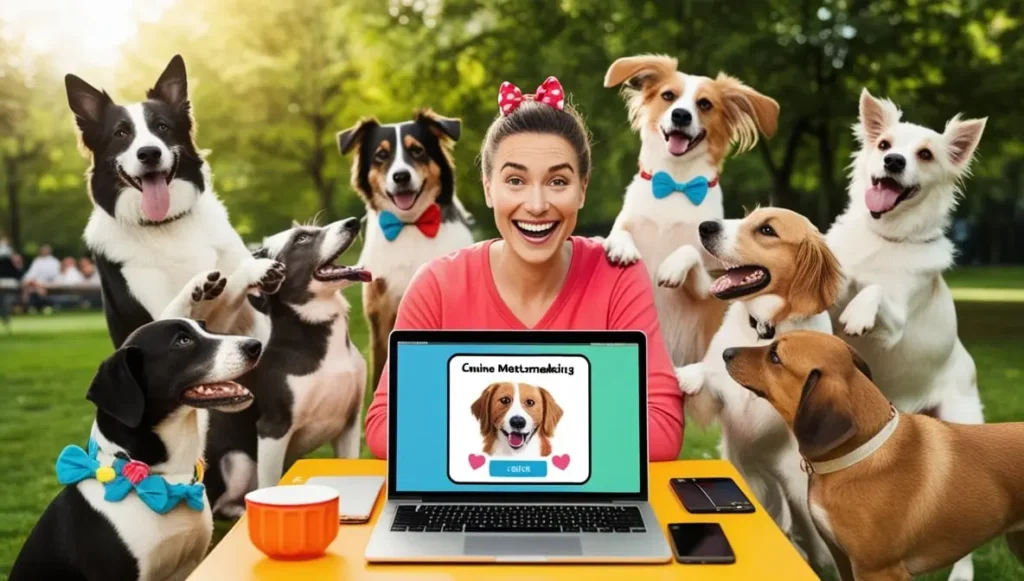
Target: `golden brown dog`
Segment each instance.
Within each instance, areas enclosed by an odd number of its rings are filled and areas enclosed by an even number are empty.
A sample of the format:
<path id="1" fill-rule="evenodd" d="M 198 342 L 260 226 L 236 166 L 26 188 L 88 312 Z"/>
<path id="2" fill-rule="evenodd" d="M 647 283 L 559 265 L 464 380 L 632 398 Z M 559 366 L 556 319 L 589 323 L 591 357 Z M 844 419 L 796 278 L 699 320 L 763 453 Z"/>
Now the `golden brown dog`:
<path id="1" fill-rule="evenodd" d="M 729 349 L 722 355 L 732 378 L 772 404 L 792 429 L 811 473 L 809 504 L 819 531 L 829 544 L 843 580 L 908 580 L 915 576 L 949 566 L 989 540 L 1004 533 L 1012 552 L 1024 562 L 1024 423 L 973 425 L 948 423 L 923 415 L 898 413 L 870 379 L 870 370 L 857 353 L 837 337 L 816 332 L 800 331 L 782 335 L 770 345 Z"/>
<path id="2" fill-rule="evenodd" d="M 549 392 L 542 387 L 518 382 L 499 382 L 488 385 L 471 407 L 471 411 L 480 423 L 480 431 L 483 438 L 483 454 L 490 456 L 536 456 L 545 457 L 551 454 L 550 438 L 554 436 L 556 426 L 564 413 Z"/>

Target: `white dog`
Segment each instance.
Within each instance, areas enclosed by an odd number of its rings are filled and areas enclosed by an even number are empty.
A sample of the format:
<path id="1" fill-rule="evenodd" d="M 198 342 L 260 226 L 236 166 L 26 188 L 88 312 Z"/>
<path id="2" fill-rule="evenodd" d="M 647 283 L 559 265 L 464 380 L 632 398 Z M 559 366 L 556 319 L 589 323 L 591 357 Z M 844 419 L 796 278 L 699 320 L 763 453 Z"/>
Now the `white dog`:
<path id="1" fill-rule="evenodd" d="M 957 337 L 956 313 L 951 293 L 941 274 L 953 264 L 954 247 L 944 234 L 987 120 L 961 120 L 958 115 L 948 121 L 942 134 L 922 126 L 900 121 L 901 113 L 891 101 L 875 99 L 864 89 L 860 102 L 860 119 L 854 130 L 862 149 L 855 156 L 849 189 L 850 205 L 826 235 L 849 280 L 831 313 L 836 331 L 858 351 L 872 369 L 874 382 L 900 410 L 908 412 L 932 412 L 945 421 L 979 424 L 984 422 L 973 360 Z M 950 580 L 968 581 L 974 578 L 970 555 L 955 565 Z"/>

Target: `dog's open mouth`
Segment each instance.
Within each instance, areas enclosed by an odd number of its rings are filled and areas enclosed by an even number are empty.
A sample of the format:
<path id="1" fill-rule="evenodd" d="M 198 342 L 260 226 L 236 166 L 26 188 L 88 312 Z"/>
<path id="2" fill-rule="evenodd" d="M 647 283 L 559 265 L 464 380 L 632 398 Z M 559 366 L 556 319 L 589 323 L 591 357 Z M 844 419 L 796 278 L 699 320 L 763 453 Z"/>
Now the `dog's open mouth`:
<path id="1" fill-rule="evenodd" d="M 425 181 L 418 191 L 408 190 L 401 190 L 393 193 L 391 192 L 386 192 L 387 195 L 399 210 L 406 211 L 412 208 L 425 187 Z"/>
<path id="2" fill-rule="evenodd" d="M 561 221 L 535 221 L 513 220 L 513 224 L 522 235 L 534 242 L 540 242 L 545 240 L 556 230 Z"/>
<path id="3" fill-rule="evenodd" d="M 157 171 L 145 173 L 140 177 L 134 177 L 125 172 L 118 164 L 117 169 L 118 176 L 125 184 L 142 192 L 142 209 L 146 219 L 150 222 L 159 223 L 166 219 L 170 208 L 170 197 L 169 186 L 175 176 L 178 165 L 178 158 L 175 154 L 169 171 Z"/>
<path id="4" fill-rule="evenodd" d="M 681 156 L 687 153 L 696 147 L 706 136 L 706 131 L 702 130 L 695 138 L 682 131 L 677 129 L 673 129 L 668 131 L 662 131 L 664 137 L 666 141 L 668 152 L 674 156 Z"/>
<path id="5" fill-rule="evenodd" d="M 872 186 L 867 190 L 865 200 L 873 218 L 877 219 L 882 215 L 892 210 L 899 204 L 913 197 L 921 189 L 918 184 L 907 186 L 892 177 L 884 177 L 882 178 L 872 178 Z"/>
<path id="6" fill-rule="evenodd" d="M 182 402 L 190 407 L 199 408 L 218 408 L 239 406 L 252 401 L 253 397 L 252 393 L 241 385 L 232 381 L 219 382 L 194 386 L 184 391 L 182 395 Z"/>
<path id="7" fill-rule="evenodd" d="M 763 289 L 769 284 L 771 278 L 768 269 L 758 265 L 745 265 L 728 269 L 712 283 L 709 290 L 715 297 L 724 300 L 732 299 L 748 295 Z"/>
<path id="8" fill-rule="evenodd" d="M 527 440 L 527 434 L 520 432 L 513 431 L 513 432 L 502 431 L 506 438 L 509 445 L 512 449 L 518 449 L 524 446 Z"/>
<path id="9" fill-rule="evenodd" d="M 360 282 L 369 282 L 373 279 L 370 272 L 362 268 L 333 264 L 348 248 L 351 244 L 344 244 L 337 252 L 334 256 L 317 267 L 313 274 L 314 279 L 321 282 L 333 282 L 345 280 Z"/>

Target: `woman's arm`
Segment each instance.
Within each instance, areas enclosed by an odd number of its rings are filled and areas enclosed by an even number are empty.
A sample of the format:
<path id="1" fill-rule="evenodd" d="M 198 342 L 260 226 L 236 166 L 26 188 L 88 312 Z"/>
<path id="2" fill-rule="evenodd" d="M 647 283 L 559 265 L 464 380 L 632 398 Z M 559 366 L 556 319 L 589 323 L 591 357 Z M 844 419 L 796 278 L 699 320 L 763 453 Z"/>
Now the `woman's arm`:
<path id="1" fill-rule="evenodd" d="M 683 443 L 684 418 L 683 411 L 684 403 L 668 350 L 663 338 L 654 303 L 654 289 L 643 262 L 638 262 L 623 269 L 617 281 L 612 295 L 609 316 L 609 329 L 638 330 L 645 332 L 647 339 L 648 409 L 649 457 L 651 461 L 674 460 L 678 458 Z"/>
<path id="2" fill-rule="evenodd" d="M 435 273 L 427 266 L 423 266 L 413 278 L 400 303 L 394 329 L 439 329 L 441 322 L 441 291 Z M 385 361 L 381 377 L 372 401 L 367 411 L 365 425 L 365 436 L 367 445 L 374 456 L 386 460 L 388 447 L 388 391 L 389 361 Z"/>

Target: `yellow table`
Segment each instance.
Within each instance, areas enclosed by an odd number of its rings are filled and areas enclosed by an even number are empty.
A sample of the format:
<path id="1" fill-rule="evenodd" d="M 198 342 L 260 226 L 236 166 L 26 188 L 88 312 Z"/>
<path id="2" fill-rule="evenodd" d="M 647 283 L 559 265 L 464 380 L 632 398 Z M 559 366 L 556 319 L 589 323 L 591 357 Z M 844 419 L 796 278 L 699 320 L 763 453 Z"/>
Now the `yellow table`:
<path id="1" fill-rule="evenodd" d="M 736 555 L 736 563 L 731 565 L 684 565 L 674 562 L 655 565 L 551 565 L 433 564 L 415 565 L 367 564 L 363 556 L 372 529 L 385 500 L 386 490 L 382 491 L 370 523 L 359 525 L 341 525 L 338 535 L 322 558 L 301 562 L 282 562 L 268 559 L 250 543 L 244 516 L 231 530 L 190 577 L 189 581 L 243 581 L 247 580 L 320 581 L 375 579 L 428 581 L 481 580 L 537 581 L 547 579 L 581 579 L 588 581 L 598 578 L 664 580 L 675 579 L 721 581 L 781 580 L 792 581 L 815 580 L 819 579 L 755 499 L 756 512 L 752 514 L 720 515 L 690 515 L 680 504 L 668 486 L 669 477 L 729 476 L 736 480 L 753 501 L 751 491 L 732 465 L 723 460 L 694 460 L 650 464 L 650 500 L 666 538 L 668 522 L 713 521 L 721 523 Z M 301 460 L 282 477 L 281 484 L 298 484 L 318 475 L 386 475 L 386 463 L 378 460 Z"/>

